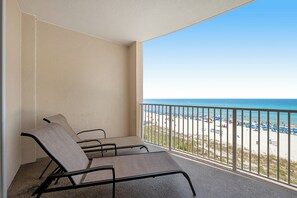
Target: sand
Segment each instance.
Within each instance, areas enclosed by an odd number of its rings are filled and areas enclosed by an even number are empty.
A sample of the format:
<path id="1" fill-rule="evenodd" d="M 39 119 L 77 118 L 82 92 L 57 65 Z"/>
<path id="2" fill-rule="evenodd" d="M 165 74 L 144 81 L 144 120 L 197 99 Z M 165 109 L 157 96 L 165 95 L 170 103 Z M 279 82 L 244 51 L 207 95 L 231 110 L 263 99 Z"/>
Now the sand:
<path id="1" fill-rule="evenodd" d="M 172 131 L 177 137 L 179 132 L 181 138 L 184 131 L 185 137 L 188 132 L 190 142 L 192 139 L 192 134 L 194 134 L 194 138 L 197 139 L 197 128 L 198 130 L 198 135 L 200 140 L 202 137 L 202 127 L 204 122 L 204 135 L 208 135 L 208 123 L 209 125 L 209 130 L 210 140 L 214 140 L 214 137 L 218 142 L 220 139 L 220 121 L 209 123 L 205 121 L 197 120 L 189 118 L 184 118 L 172 117 Z M 258 132 L 253 129 L 246 128 L 245 126 L 237 126 L 237 147 L 240 148 L 241 147 L 242 137 L 243 139 L 243 147 L 249 151 L 250 136 L 251 138 L 251 149 L 253 153 L 258 153 Z M 269 139 L 267 138 L 268 132 L 260 129 L 260 154 L 267 154 L 268 144 L 269 146 L 269 154 L 277 156 L 277 132 L 269 131 Z M 163 116 L 163 127 L 169 129 L 169 116 L 167 115 L 161 115 L 153 113 L 149 113 L 151 114 L 143 117 L 143 121 L 150 120 L 152 125 L 156 125 L 158 130 L 159 125 L 162 129 L 162 116 Z M 285 133 L 279 133 L 279 154 L 280 158 L 288 159 L 288 142 L 289 134 Z M 290 134 L 291 161 L 297 161 L 297 135 Z M 228 134 L 229 144 L 232 144 L 233 132 L 233 126 L 229 122 L 228 127 Z M 227 127 L 222 127 L 222 143 L 225 144 L 227 143 Z M 242 128 L 243 130 L 243 137 L 242 134 Z M 160 122 L 157 121 L 160 120 Z M 213 132 L 216 131 L 216 133 Z"/>

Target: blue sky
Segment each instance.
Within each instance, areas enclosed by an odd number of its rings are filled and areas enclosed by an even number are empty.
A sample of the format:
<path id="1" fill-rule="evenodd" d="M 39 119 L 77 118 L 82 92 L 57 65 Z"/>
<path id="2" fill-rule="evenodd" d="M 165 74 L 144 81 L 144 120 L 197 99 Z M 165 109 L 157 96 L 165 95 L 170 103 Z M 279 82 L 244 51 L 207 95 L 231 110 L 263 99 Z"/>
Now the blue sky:
<path id="1" fill-rule="evenodd" d="M 297 98 L 297 0 L 258 0 L 250 4 L 174 33 L 148 41 L 143 43 L 144 57 L 144 98 Z"/>

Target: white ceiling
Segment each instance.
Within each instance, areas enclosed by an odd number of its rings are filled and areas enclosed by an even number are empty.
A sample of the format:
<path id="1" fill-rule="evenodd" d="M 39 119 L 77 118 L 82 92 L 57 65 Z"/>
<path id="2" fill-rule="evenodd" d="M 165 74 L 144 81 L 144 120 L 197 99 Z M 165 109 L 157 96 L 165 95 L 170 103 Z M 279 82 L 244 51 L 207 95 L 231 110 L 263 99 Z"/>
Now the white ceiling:
<path id="1" fill-rule="evenodd" d="M 127 45 L 134 41 L 144 41 L 170 33 L 197 23 L 219 14 L 238 7 L 254 0 L 18 0 L 21 10 L 26 13 L 36 16 L 40 20 L 69 29 L 80 32 L 121 44 Z"/>

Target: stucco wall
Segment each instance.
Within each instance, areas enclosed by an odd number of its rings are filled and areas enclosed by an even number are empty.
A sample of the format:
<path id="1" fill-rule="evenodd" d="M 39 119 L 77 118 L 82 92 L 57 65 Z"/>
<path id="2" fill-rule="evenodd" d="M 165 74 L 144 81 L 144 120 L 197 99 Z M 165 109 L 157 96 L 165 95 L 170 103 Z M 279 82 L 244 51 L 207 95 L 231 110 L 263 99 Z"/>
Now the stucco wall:
<path id="1" fill-rule="evenodd" d="M 92 128 L 105 128 L 109 137 L 118 136 L 125 136 L 129 134 L 129 84 L 128 55 L 128 47 L 114 44 L 89 36 L 68 30 L 39 21 L 37 21 L 37 71 L 36 75 L 37 123 L 42 124 L 43 117 L 61 113 L 66 116 L 72 127 L 77 131 Z M 43 156 L 39 152 L 38 157 Z"/>
<path id="2" fill-rule="evenodd" d="M 33 162 L 37 158 L 45 156 L 39 147 L 30 138 L 20 137 L 20 132 L 46 123 L 41 120 L 45 117 L 60 113 L 64 114 L 75 131 L 93 128 L 104 128 L 107 132 L 107 137 L 124 136 L 135 134 L 135 101 L 136 74 L 136 50 L 129 50 L 128 46 L 119 45 L 43 22 L 30 15 L 21 13 L 15 0 L 8 1 L 7 8 L 7 99 L 7 157 L 8 176 L 7 186 L 9 186 L 21 163 Z M 132 105 L 133 111 L 129 110 Z M 132 123 L 130 117 L 134 118 Z"/>
<path id="3" fill-rule="evenodd" d="M 35 17 L 27 14 L 22 14 L 22 130 L 24 131 L 36 127 L 36 118 L 37 114 L 36 109 L 36 37 L 36 24 Z M 36 146 L 35 142 L 32 138 L 26 137 L 22 137 L 22 163 L 28 163 L 36 160 Z"/>

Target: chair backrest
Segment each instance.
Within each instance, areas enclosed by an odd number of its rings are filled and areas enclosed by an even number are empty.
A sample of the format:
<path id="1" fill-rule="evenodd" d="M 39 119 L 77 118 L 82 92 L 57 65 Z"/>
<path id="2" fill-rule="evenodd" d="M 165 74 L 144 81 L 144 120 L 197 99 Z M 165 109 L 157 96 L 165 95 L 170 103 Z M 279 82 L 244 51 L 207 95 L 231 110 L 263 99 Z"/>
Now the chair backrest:
<path id="1" fill-rule="evenodd" d="M 62 114 L 58 114 L 56 115 L 44 118 L 45 121 L 49 123 L 55 123 L 59 124 L 64 127 L 67 132 L 74 140 L 75 141 L 77 142 L 81 140 L 77 135 L 75 131 L 72 129 L 67 120 Z"/>
<path id="2" fill-rule="evenodd" d="M 27 136 L 32 137 L 53 160 L 61 167 L 67 172 L 71 171 L 75 171 L 84 169 L 88 168 L 89 160 L 86 155 L 77 143 L 72 139 L 61 125 L 55 123 L 51 123 L 41 127 L 34 129 L 32 129 L 22 133 L 22 136 Z M 79 184 L 83 176 L 84 175 L 71 176 L 75 184 Z"/>

